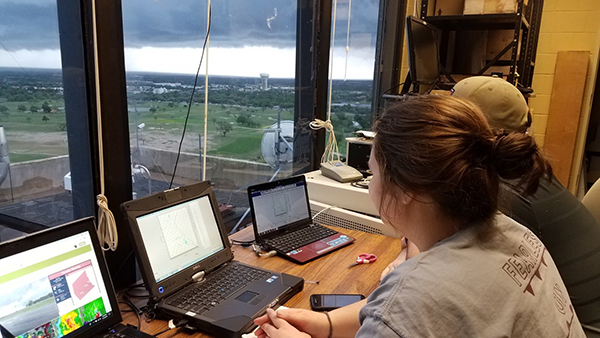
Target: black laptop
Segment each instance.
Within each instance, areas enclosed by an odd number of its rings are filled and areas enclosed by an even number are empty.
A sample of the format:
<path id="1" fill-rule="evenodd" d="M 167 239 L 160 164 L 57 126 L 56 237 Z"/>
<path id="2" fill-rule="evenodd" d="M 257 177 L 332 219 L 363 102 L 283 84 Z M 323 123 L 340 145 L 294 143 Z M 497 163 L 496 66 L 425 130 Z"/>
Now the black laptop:
<path id="1" fill-rule="evenodd" d="M 122 320 L 113 286 L 97 236 L 93 218 L 86 218 L 11 241 L 0 244 L 0 336 L 4 338 L 9 337 L 87 337 L 153 337 L 132 327 L 119 324 Z"/>
<path id="2" fill-rule="evenodd" d="M 223 337 L 239 337 L 254 326 L 253 319 L 265 313 L 267 308 L 282 304 L 303 288 L 303 279 L 294 276 L 262 269 L 234 261 L 233 256 L 215 196 L 210 183 L 206 181 L 161 192 L 144 198 L 126 202 L 121 206 L 127 217 L 144 281 L 157 312 L 166 319 L 188 320 L 188 326 Z"/>
<path id="3" fill-rule="evenodd" d="M 248 187 L 247 191 L 249 197 L 255 235 L 256 240 L 267 250 L 275 250 L 282 256 L 296 263 L 303 264 L 314 259 L 327 254 L 352 243 L 355 239 L 326 227 L 312 223 L 307 187 L 304 174 L 280 180 L 264 183 Z"/>

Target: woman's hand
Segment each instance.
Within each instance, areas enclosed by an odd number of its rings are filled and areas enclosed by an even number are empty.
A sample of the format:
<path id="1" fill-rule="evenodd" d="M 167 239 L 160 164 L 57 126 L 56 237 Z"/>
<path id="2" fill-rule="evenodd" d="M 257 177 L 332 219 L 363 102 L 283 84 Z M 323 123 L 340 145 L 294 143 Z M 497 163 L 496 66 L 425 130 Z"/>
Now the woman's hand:
<path id="1" fill-rule="evenodd" d="M 407 260 L 419 254 L 420 252 L 418 248 L 411 242 L 407 238 L 403 238 L 402 249 L 400 253 L 397 258 L 388 265 L 382 272 L 380 276 L 380 281 L 395 268 Z"/>
<path id="2" fill-rule="evenodd" d="M 388 264 L 384 270 L 382 272 L 380 276 L 380 283 L 383 279 L 383 278 L 399 265 L 405 261 L 406 261 L 407 248 L 406 247 L 402 249 L 400 253 L 395 260 Z"/>
<path id="3" fill-rule="evenodd" d="M 299 337 L 327 338 L 330 329 L 328 320 L 325 314 L 302 309 L 284 309 L 279 311 L 275 311 L 271 309 L 267 309 L 267 314 L 255 319 L 253 322 L 261 327 L 254 333 L 259 338 L 272 337 L 270 338 L 288 337 L 292 338 Z"/>

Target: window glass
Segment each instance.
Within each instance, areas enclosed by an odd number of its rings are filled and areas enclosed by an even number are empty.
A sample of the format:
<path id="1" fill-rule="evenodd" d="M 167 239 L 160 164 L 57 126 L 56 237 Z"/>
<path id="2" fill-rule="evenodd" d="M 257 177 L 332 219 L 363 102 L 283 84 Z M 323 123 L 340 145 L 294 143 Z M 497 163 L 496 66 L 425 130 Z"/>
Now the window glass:
<path id="1" fill-rule="evenodd" d="M 194 0 L 166 1 L 127 0 L 122 2 L 130 129 L 131 159 L 134 199 L 168 188 L 173 177 L 173 186 L 186 184 L 206 178 L 212 181 L 228 231 L 238 229 L 249 221 L 246 186 L 290 175 L 295 169 L 293 150 L 310 154 L 310 141 L 299 147 L 299 135 L 308 135 L 307 119 L 300 119 L 295 101 L 296 71 L 296 23 L 298 12 L 298 0 L 241 1 L 235 0 L 212 2 L 208 53 L 202 61 L 193 100 L 189 107 L 196 72 L 200 63 L 207 27 L 207 2 Z M 205 75 L 208 62 L 208 86 L 207 131 L 205 134 Z M 301 164 L 309 165 L 309 158 L 296 156 Z M 189 116 L 184 138 L 180 143 L 189 109 Z M 174 170 L 181 143 L 181 147 L 175 175 Z M 205 158 L 201 153 L 205 145 L 207 149 Z"/>
<path id="2" fill-rule="evenodd" d="M 371 0 L 363 1 L 339 0 L 334 3 L 332 23 L 332 29 L 331 72 L 333 79 L 330 83 L 332 96 L 331 101 L 331 121 L 333 125 L 340 153 L 345 156 L 346 152 L 346 137 L 356 137 L 356 130 L 370 130 L 372 119 L 371 109 L 375 55 L 375 48 L 377 40 L 377 30 L 379 7 L 379 1 Z"/>
<path id="3" fill-rule="evenodd" d="M 0 242 L 5 240 L 93 214 L 93 202 L 89 148 L 85 86 L 81 34 L 78 30 L 81 25 L 80 17 L 64 14 L 79 4 L 57 6 L 57 1 L 46 0 L 32 1 L 0 1 Z M 70 61 L 65 61 L 61 56 L 61 49 L 70 45 Z M 59 27 L 71 27 L 71 33 L 59 37 Z M 77 169 L 70 168 L 74 163 L 70 157 L 78 154 Z M 70 151 L 74 145 L 83 149 L 78 152 Z M 79 129 L 77 133 L 70 133 L 74 125 Z M 78 6 L 73 12 L 79 13 Z M 72 80 L 75 75 L 79 80 Z M 81 88 L 74 91 L 70 88 Z"/>

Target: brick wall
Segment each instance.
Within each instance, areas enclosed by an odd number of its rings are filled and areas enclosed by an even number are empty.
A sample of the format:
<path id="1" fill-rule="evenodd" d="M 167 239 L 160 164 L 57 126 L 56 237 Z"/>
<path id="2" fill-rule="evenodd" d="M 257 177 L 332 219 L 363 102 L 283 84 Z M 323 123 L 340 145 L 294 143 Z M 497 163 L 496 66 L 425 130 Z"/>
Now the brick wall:
<path id="1" fill-rule="evenodd" d="M 591 99 L 593 94 L 598 62 L 598 51 L 600 44 L 600 0 L 545 0 L 543 10 L 533 82 L 532 86 L 537 96 L 530 100 L 530 105 L 533 110 L 533 129 L 537 142 L 543 146 L 545 137 L 557 55 L 558 51 L 571 50 L 590 50 L 590 59 L 584 99 L 581 112 L 581 122 L 578 129 L 578 137 L 569 187 L 571 191 L 575 191 L 581 166 L 585 139 L 591 106 Z"/>

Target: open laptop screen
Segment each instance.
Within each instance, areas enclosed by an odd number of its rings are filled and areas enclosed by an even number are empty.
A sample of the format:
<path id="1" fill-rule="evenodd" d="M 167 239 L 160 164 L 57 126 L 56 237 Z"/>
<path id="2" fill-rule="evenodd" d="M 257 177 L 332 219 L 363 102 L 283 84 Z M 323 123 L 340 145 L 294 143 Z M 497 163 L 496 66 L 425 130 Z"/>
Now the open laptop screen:
<path id="1" fill-rule="evenodd" d="M 213 254 L 225 248 L 214 213 L 209 196 L 205 195 L 198 198 L 140 216 L 136 217 L 136 220 L 154 277 L 157 283 L 199 262 Z"/>
<path id="2" fill-rule="evenodd" d="M 0 260 L 0 323 L 4 328 L 17 337 L 61 337 L 77 335 L 91 326 L 113 315 L 113 311 L 100 268 L 97 256 L 103 254 L 95 251 L 89 231 L 84 231 L 40 246 L 5 257 Z M 21 240 L 26 243 L 28 237 Z"/>
<path id="3" fill-rule="evenodd" d="M 251 201 L 256 223 L 257 232 L 261 235 L 278 230 L 287 225 L 290 225 L 303 220 L 310 220 L 305 184 L 304 180 L 287 184 L 280 185 L 263 190 L 255 190 L 251 192 Z"/>

